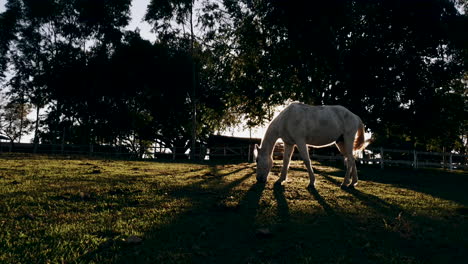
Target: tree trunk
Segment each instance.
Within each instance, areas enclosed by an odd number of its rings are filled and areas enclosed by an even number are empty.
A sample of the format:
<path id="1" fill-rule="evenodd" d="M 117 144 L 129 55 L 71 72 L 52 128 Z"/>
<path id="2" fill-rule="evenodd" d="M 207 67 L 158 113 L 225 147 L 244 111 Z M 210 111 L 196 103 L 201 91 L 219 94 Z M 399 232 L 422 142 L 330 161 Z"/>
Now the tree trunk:
<path id="1" fill-rule="evenodd" d="M 65 144 L 66 131 L 66 128 L 64 125 L 63 129 L 61 148 L 61 154 L 65 153 L 64 152 Z"/>
<path id="2" fill-rule="evenodd" d="M 194 1 L 192 1 L 192 4 L 190 12 L 190 21 L 191 39 L 190 43 L 192 68 L 192 102 L 193 106 L 192 121 L 192 133 L 191 148 L 190 155 L 191 161 L 195 159 L 196 136 L 196 128 L 197 124 L 196 117 L 197 106 L 196 101 L 196 71 L 194 53 L 194 41 L 193 18 L 193 7 Z"/>
<path id="3" fill-rule="evenodd" d="M 19 129 L 21 130 L 19 132 L 18 143 L 22 142 L 21 141 L 22 134 L 23 132 L 24 116 L 24 104 L 25 103 L 21 102 L 20 107 L 20 125 Z"/>
<path id="4" fill-rule="evenodd" d="M 40 109 L 39 105 L 36 105 L 36 118 L 35 125 L 34 140 L 34 147 L 33 152 L 36 153 L 37 153 L 39 141 L 39 135 L 38 137 L 39 127 L 39 115 Z"/>

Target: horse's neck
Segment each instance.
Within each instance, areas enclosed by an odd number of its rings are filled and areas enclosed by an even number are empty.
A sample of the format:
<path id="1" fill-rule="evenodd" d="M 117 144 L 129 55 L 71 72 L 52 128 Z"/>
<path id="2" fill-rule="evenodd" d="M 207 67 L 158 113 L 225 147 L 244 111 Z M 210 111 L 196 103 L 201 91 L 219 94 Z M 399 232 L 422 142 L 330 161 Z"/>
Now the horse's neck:
<path id="1" fill-rule="evenodd" d="M 266 155 L 272 155 L 273 150 L 276 142 L 278 140 L 279 136 L 278 132 L 275 126 L 270 125 L 267 130 L 263 139 L 262 138 L 261 147 L 261 154 Z"/>

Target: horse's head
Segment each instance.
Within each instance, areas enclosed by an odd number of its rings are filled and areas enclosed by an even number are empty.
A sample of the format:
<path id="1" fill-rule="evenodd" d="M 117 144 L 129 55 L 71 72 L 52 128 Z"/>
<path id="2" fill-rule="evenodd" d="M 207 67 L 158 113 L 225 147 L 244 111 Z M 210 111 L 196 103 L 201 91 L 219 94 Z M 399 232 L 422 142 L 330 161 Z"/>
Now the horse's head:
<path id="1" fill-rule="evenodd" d="M 273 160 L 271 156 L 266 154 L 266 152 L 262 152 L 259 146 L 255 144 L 254 157 L 256 159 L 257 169 L 257 181 L 260 182 L 265 183 L 267 180 L 268 175 L 273 165 Z"/>

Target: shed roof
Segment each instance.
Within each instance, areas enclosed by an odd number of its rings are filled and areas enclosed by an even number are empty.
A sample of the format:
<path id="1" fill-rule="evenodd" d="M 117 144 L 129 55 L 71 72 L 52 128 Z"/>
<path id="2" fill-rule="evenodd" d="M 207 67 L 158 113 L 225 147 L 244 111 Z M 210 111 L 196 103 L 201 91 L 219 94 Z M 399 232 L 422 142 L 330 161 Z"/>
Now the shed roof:
<path id="1" fill-rule="evenodd" d="M 211 135 L 208 140 L 208 146 L 212 146 L 227 145 L 232 146 L 241 145 L 256 144 L 260 144 L 262 139 L 258 138 L 252 138 L 234 137 L 218 135 Z"/>

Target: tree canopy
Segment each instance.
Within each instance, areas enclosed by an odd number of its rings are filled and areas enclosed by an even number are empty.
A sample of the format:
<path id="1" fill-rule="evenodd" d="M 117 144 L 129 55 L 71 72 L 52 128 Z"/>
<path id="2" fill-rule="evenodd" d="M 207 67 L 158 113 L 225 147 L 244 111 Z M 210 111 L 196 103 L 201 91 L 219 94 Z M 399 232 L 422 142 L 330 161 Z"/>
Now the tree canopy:
<path id="1" fill-rule="evenodd" d="M 157 38 L 154 43 L 141 38 L 139 32 L 124 29 L 129 24 L 131 0 L 73 0 L 8 0 L 5 11 L 0 14 L 0 78 L 8 98 L 3 104 L 36 111 L 35 142 L 126 145 L 141 154 L 149 144 L 155 143 L 168 148 L 179 147 L 183 153 L 190 147 L 191 133 L 195 129 L 198 142 L 204 142 L 210 134 L 245 120 L 250 127 L 265 124 L 271 117 L 271 109 L 293 100 L 311 104 L 340 104 L 359 115 L 373 134 L 376 145 L 434 150 L 445 148 L 467 152 L 467 95 L 468 75 L 467 2 L 460 0 L 353 0 L 306 1 L 254 0 L 150 0 L 144 19 L 151 24 Z M 38 114 L 47 107 L 46 115 Z M 24 114 L 16 116 L 26 120 Z"/>

